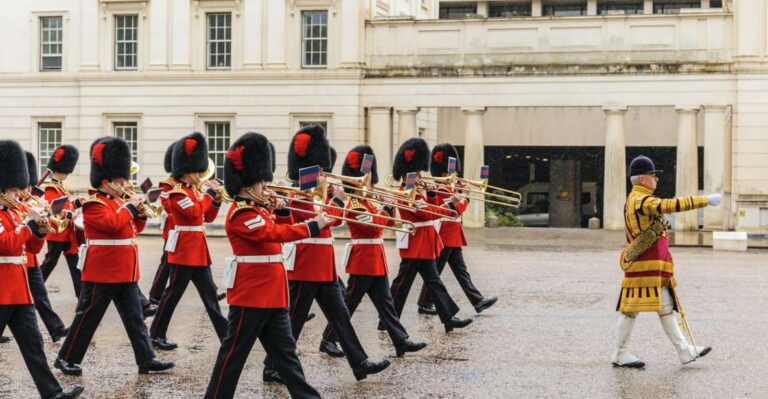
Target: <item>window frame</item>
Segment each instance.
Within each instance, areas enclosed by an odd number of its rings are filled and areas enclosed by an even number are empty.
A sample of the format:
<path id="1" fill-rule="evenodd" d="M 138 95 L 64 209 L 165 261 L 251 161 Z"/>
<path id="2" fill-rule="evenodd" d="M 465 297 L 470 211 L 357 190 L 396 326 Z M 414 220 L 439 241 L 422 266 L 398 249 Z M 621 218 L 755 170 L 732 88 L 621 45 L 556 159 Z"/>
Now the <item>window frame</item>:
<path id="1" fill-rule="evenodd" d="M 334 122 L 333 113 L 291 113 L 289 116 L 290 119 L 287 140 L 290 141 L 294 134 L 301 129 L 303 123 L 313 123 L 311 124 L 323 123 L 327 126 L 326 131 L 326 136 L 330 142 L 334 142 Z"/>
<path id="2" fill-rule="evenodd" d="M 135 120 L 130 120 L 116 119 L 111 121 L 111 136 L 122 138 L 125 142 L 126 141 L 131 149 L 132 161 L 133 161 L 140 165 L 140 154 L 139 143 L 141 142 L 139 130 L 139 122 Z M 120 136 L 117 131 L 119 127 L 126 127 L 132 124 L 135 129 L 135 140 L 129 140 Z M 131 176 L 131 180 L 134 184 L 138 184 L 138 174 Z"/>
<path id="3" fill-rule="evenodd" d="M 300 64 L 302 69 L 327 69 L 329 65 L 329 48 L 330 36 L 329 32 L 330 26 L 330 14 L 328 9 L 307 9 L 302 11 L 301 9 L 299 27 L 300 25 Z M 305 13 L 324 13 L 325 17 L 325 37 L 306 37 Z M 321 50 L 317 51 L 311 51 L 310 54 L 318 54 L 321 60 L 324 58 L 324 64 L 306 64 L 307 46 L 310 42 L 320 44 Z M 322 28 L 322 24 L 310 24 L 310 27 L 318 26 Z M 325 44 L 325 49 L 322 50 L 322 44 Z"/>
<path id="4" fill-rule="evenodd" d="M 65 16 L 62 14 L 55 14 L 49 15 L 45 14 L 37 15 L 37 35 L 38 71 L 43 72 L 61 72 L 64 68 L 64 28 Z M 43 32 L 44 28 L 43 20 L 51 20 L 54 19 L 60 19 L 60 24 L 59 28 L 60 32 L 60 41 L 56 42 L 49 41 L 45 42 Z M 44 68 L 44 58 L 60 57 L 60 65 L 58 69 Z M 44 45 L 55 45 L 57 44 L 60 46 L 60 51 L 57 56 L 44 54 Z"/>
<path id="5" fill-rule="evenodd" d="M 35 120 L 34 127 L 36 134 L 35 136 L 36 142 L 38 165 L 38 170 L 40 177 L 44 174 L 47 168 L 48 161 L 55 150 L 64 143 L 64 125 L 63 120 L 57 119 L 41 119 Z M 45 150 L 41 147 L 43 146 L 42 133 L 43 125 L 58 125 L 58 141 L 51 146 L 50 144 L 46 144 Z M 51 140 L 47 140 L 44 142 L 48 143 Z M 56 129 L 49 127 L 45 129 Z"/>
<path id="6" fill-rule="evenodd" d="M 233 70 L 234 30 L 234 20 L 232 11 L 207 11 L 205 14 L 204 31 L 205 29 L 205 64 L 207 70 Z M 212 40 L 210 34 L 211 32 L 210 17 L 215 15 L 216 16 L 226 15 L 229 19 L 229 25 L 224 25 L 225 33 L 227 29 L 229 33 L 228 40 L 219 40 L 221 39 Z M 213 43 L 221 43 L 228 44 L 229 49 L 227 53 L 223 53 L 225 58 L 228 54 L 229 60 L 229 65 L 225 66 L 211 66 L 210 62 L 212 54 L 210 45 Z M 218 23 L 215 29 L 219 29 Z M 218 58 L 219 54 L 220 53 L 216 53 Z"/>
<path id="7" fill-rule="evenodd" d="M 141 16 L 137 13 L 116 13 L 112 15 L 113 23 L 112 32 L 113 36 L 112 40 L 113 44 L 113 67 L 115 71 L 135 71 L 139 69 L 140 61 L 140 42 L 139 42 L 141 31 Z M 125 39 L 118 39 L 118 30 L 121 29 L 118 24 L 118 18 L 133 17 L 135 20 L 135 25 L 133 26 L 134 34 L 134 40 L 130 41 Z M 129 44 L 134 44 L 134 50 L 133 54 L 134 60 L 134 64 L 132 67 L 118 66 L 118 60 L 121 56 L 118 51 L 119 44 L 121 43 L 127 46 Z M 121 28 L 125 30 L 127 28 Z M 124 58 L 127 55 L 123 55 Z"/>
<path id="8" fill-rule="evenodd" d="M 216 166 L 216 170 L 213 178 L 224 179 L 224 163 L 226 156 L 226 154 L 233 141 L 232 126 L 232 121 L 225 119 L 212 119 L 204 121 L 204 128 L 203 133 L 206 138 L 208 145 L 208 154 Z M 218 125 L 226 126 L 226 130 L 225 135 L 217 135 L 211 136 L 209 128 L 213 126 L 215 131 Z M 219 146 L 217 140 L 221 139 L 224 140 L 223 146 Z M 218 134 L 220 132 L 216 131 L 214 133 Z"/>

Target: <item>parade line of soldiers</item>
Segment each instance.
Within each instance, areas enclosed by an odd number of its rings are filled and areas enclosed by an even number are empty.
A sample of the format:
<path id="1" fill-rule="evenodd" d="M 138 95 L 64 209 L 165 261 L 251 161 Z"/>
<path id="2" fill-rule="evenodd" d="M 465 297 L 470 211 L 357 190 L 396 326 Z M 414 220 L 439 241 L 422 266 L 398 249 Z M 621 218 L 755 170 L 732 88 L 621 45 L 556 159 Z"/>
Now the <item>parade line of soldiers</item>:
<path id="1" fill-rule="evenodd" d="M 473 320 L 457 318 L 459 309 L 440 278 L 447 263 L 478 314 L 496 304 L 497 298 L 484 296 L 472 283 L 461 249 L 467 244 L 459 218 L 474 198 L 462 178 L 458 153 L 451 144 L 439 144 L 432 151 L 420 137 L 406 140 L 395 155 L 391 180 L 400 185 L 394 189 L 379 188 L 375 156 L 370 146 L 360 145 L 348 152 L 339 175 L 331 174 L 336 156 L 321 126 L 309 126 L 293 135 L 288 153 L 288 184 L 274 184 L 275 148 L 261 133 L 247 133 L 234 142 L 226 153 L 223 181 L 210 178 L 212 168 L 205 137 L 195 132 L 174 142 L 166 152 L 164 166 L 170 176 L 155 189 L 142 183 L 140 192 L 129 181 L 137 171 L 127 142 L 113 136 L 94 140 L 89 151 L 91 189 L 87 197 L 74 199 L 64 183 L 78 161 L 78 149 L 67 144 L 56 149 L 48 161 L 46 174 L 38 177 L 36 160 L 13 140 L 0 141 L 0 332 L 9 327 L 42 398 L 77 398 L 84 390 L 80 385 L 64 392 L 48 365 L 35 313 L 35 308 L 54 343 L 64 339 L 52 365 L 65 374 L 78 376 L 90 342 L 108 307 L 114 302 L 129 338 L 140 374 L 172 370 L 174 363 L 157 358 L 155 351 L 175 350 L 178 346 L 167 334 L 176 308 L 191 282 L 196 288 L 221 344 L 204 397 L 208 398 L 234 398 L 240 375 L 257 338 L 265 348 L 263 382 L 284 384 L 293 398 L 320 398 L 320 394 L 306 379 L 295 346 L 315 300 L 327 321 L 318 350 L 332 357 L 345 357 L 357 381 L 387 369 L 390 360 L 370 360 L 350 320 L 365 295 L 370 298 L 379 316 L 378 330 L 387 331 L 397 357 L 424 349 L 427 344 L 412 340 L 400 318 L 417 273 L 424 280 L 418 303 L 418 313 L 438 316 L 446 333 L 469 326 Z M 644 367 L 626 348 L 637 312 L 656 311 L 684 364 L 707 354 L 711 349 L 690 344 L 679 326 L 674 311 L 680 312 L 663 214 L 720 204 L 719 194 L 664 200 L 653 196 L 658 173 L 650 159 L 641 156 L 629 165 L 633 188 L 626 203 L 627 245 L 621 261 L 625 275 L 618 306 L 617 347 L 612 361 L 615 366 Z M 148 298 L 141 292 L 137 238 L 148 220 L 161 212 L 167 213 L 163 226 L 164 250 Z M 66 326 L 51 306 L 44 284 L 63 254 L 78 298 L 74 320 Z M 224 225 L 233 252 L 225 260 L 220 294 L 214 281 L 204 225 L 214 221 L 223 202 L 231 202 Z M 331 228 L 346 223 L 351 237 L 341 262 L 349 278 L 345 285 L 337 274 Z M 397 276 L 390 285 L 383 231 L 394 230 L 401 260 Z M 47 253 L 39 267 L 36 257 L 47 241 Z M 224 316 L 218 302 L 226 296 L 229 314 Z M 149 329 L 144 319 L 154 315 Z"/>

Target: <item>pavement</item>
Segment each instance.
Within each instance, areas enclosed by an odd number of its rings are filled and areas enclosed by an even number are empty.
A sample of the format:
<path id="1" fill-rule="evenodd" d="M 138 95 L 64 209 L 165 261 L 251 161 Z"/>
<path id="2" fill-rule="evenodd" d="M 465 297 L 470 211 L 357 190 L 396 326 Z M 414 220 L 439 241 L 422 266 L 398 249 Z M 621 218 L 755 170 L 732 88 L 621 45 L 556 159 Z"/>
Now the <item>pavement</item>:
<path id="1" fill-rule="evenodd" d="M 768 251 L 755 248 L 743 253 L 713 252 L 710 248 L 690 247 L 671 249 L 677 265 L 678 291 L 698 346 L 713 345 L 712 354 L 689 365 L 681 366 L 654 313 L 640 315 L 629 348 L 647 363 L 645 370 L 615 369 L 610 364 L 616 315 L 615 306 L 622 274 L 616 262 L 624 239 L 619 232 L 557 229 L 483 229 L 468 231 L 470 246 L 464 251 L 475 285 L 486 295 L 499 296 L 498 304 L 477 316 L 450 272 L 444 274 L 444 282 L 461 309 L 459 317 L 473 317 L 474 324 L 446 335 L 436 317 L 417 315 L 415 301 L 421 282 L 417 277 L 402 319 L 412 338 L 427 342 L 429 346 L 420 352 L 397 359 L 387 334 L 376 330 L 377 315 L 369 300 L 365 299 L 352 320 L 371 359 L 391 358 L 391 368 L 357 383 L 345 360 L 329 358 L 317 351 L 324 320 L 316 305 L 317 318 L 306 325 L 297 346 L 308 381 L 326 398 L 762 398 L 768 397 L 768 368 L 763 366 L 768 350 L 763 341 L 768 324 Z M 202 398 L 220 344 L 192 286 L 177 309 L 168 336 L 181 346 L 174 352 L 158 352 L 159 356 L 176 362 L 177 368 L 165 375 L 138 376 L 130 345 L 113 306 L 108 311 L 83 362 L 84 376 L 71 378 L 54 371 L 66 387 L 79 382 L 86 387 L 85 398 Z M 38 396 L 14 342 L 0 346 L 0 398 L 33 398 Z M 284 386 L 261 383 L 263 349 L 257 344 L 240 379 L 237 398 L 288 398 Z M 76 301 L 63 259 L 48 282 L 53 306 L 67 323 L 72 319 Z M 161 253 L 162 241 L 156 237 L 141 237 L 140 248 L 143 274 L 140 285 L 147 292 Z M 221 274 L 221 260 L 231 251 L 225 238 L 210 238 L 216 280 Z M 391 279 L 395 275 L 399 258 L 392 243 L 387 243 Z M 59 347 L 43 332 L 48 360 L 52 364 Z M 344 247 L 341 240 L 336 246 L 338 260 Z"/>

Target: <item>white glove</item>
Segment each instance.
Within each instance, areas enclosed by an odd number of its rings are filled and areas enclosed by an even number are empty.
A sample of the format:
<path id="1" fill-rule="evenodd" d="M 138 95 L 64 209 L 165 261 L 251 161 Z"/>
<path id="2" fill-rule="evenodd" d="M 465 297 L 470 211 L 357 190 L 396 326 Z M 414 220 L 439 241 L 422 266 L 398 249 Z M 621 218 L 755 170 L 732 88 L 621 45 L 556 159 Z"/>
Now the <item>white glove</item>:
<path id="1" fill-rule="evenodd" d="M 717 206 L 721 203 L 722 199 L 722 195 L 720 194 L 711 194 L 707 196 L 708 204 L 713 207 Z"/>

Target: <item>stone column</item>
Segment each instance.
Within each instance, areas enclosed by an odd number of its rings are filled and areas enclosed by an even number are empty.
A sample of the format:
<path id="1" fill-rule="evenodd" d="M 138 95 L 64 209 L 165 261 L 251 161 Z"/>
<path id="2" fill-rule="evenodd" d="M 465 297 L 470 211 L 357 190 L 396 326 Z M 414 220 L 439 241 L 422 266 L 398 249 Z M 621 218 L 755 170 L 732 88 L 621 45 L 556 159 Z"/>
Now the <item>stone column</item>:
<path id="1" fill-rule="evenodd" d="M 413 137 L 417 137 L 418 135 L 417 121 L 418 107 L 411 108 L 401 108 L 396 110 L 398 117 L 398 142 L 401 144 L 408 139 Z"/>
<path id="2" fill-rule="evenodd" d="M 606 131 L 603 192 L 604 196 L 603 203 L 603 227 L 607 230 L 624 230 L 624 216 L 623 211 L 626 198 L 627 170 L 625 135 L 625 116 L 627 111 L 627 107 L 604 107 L 606 118 Z"/>
<path id="3" fill-rule="evenodd" d="M 588 0 L 587 3 L 587 15 L 588 15 L 592 16 L 597 15 L 597 0 Z"/>
<path id="4" fill-rule="evenodd" d="M 483 116 L 486 111 L 486 108 L 462 108 L 465 118 L 465 140 L 463 164 L 462 165 L 464 177 L 471 180 L 480 180 L 480 169 L 484 162 L 484 147 Z M 485 207 L 483 201 L 472 201 L 469 207 L 463 217 L 464 227 L 484 227 L 485 219 Z"/>
<path id="5" fill-rule="evenodd" d="M 534 17 L 541 17 L 543 13 L 542 8 L 542 0 L 532 0 L 531 5 L 531 16 Z"/>
<path id="6" fill-rule="evenodd" d="M 697 115 L 699 111 L 699 106 L 685 106 L 676 108 L 678 115 L 678 137 L 676 167 L 676 197 L 682 197 L 698 194 L 698 157 L 697 134 Z M 694 231 L 698 230 L 697 211 L 689 211 L 675 214 L 675 220 L 674 229 L 680 231 Z"/>
<path id="7" fill-rule="evenodd" d="M 644 9 L 643 13 L 646 14 L 653 14 L 653 0 L 644 0 Z"/>
<path id="8" fill-rule="evenodd" d="M 374 107 L 368 109 L 368 130 L 369 136 L 368 138 L 369 144 L 373 150 L 375 155 L 379 177 L 381 181 L 388 175 L 392 173 L 392 162 L 393 158 L 392 147 L 392 118 L 391 109 L 387 107 Z"/>
<path id="9" fill-rule="evenodd" d="M 717 207 L 708 207 L 704 209 L 704 229 L 723 230 L 728 228 L 728 218 L 729 200 L 726 196 L 730 191 L 729 177 L 731 165 L 730 140 L 729 127 L 727 121 L 727 107 L 720 105 L 705 105 L 704 110 L 704 194 L 720 193 L 724 195 L 724 199 L 721 205 Z"/>

